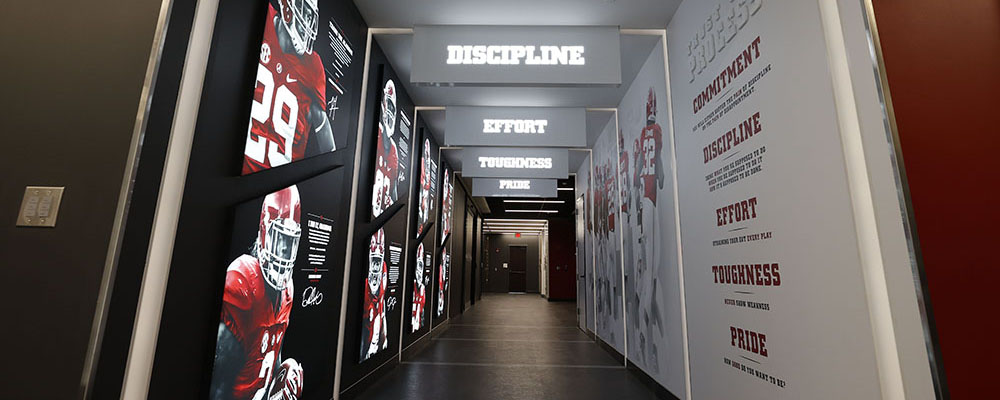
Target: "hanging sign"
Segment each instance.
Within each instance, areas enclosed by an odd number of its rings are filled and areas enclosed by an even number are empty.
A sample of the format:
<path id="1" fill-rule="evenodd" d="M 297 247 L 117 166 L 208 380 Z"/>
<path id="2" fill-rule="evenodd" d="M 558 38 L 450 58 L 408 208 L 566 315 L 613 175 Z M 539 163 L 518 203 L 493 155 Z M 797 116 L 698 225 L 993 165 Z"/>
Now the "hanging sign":
<path id="1" fill-rule="evenodd" d="M 620 39 L 618 26 L 482 26 L 459 25 L 437 26 L 417 25 L 414 30 L 411 82 L 422 84 L 452 83 L 457 84 L 516 84 L 621 85 Z"/>
<path id="2" fill-rule="evenodd" d="M 451 146 L 578 147 L 586 147 L 586 111 L 582 108 L 516 107 L 446 107 L 446 131 L 445 144 Z"/>
<path id="3" fill-rule="evenodd" d="M 524 197 L 553 198 L 557 197 L 557 179 L 535 179 L 513 178 L 477 178 L 473 179 L 472 194 L 473 197 Z"/>
<path id="4" fill-rule="evenodd" d="M 462 176 L 473 178 L 544 178 L 563 179 L 568 177 L 568 149 L 559 149 L 480 147 L 470 147 L 462 149 Z"/>

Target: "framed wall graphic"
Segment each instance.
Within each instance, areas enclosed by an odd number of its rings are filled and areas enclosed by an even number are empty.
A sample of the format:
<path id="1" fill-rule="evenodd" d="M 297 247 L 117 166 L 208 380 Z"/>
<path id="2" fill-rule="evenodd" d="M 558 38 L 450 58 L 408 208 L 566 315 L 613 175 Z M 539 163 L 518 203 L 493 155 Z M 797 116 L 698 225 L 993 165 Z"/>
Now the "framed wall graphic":
<path id="1" fill-rule="evenodd" d="M 355 53 L 355 46 L 360 45 L 352 41 L 353 32 L 345 31 L 340 10 L 343 6 L 331 1 L 314 1 L 269 1 L 263 36 L 261 43 L 246 135 L 242 171 L 244 175 L 287 164 L 309 157 L 338 150 L 346 146 L 351 127 L 350 97 L 355 95 L 356 65 L 360 55 Z"/>
<path id="2" fill-rule="evenodd" d="M 449 288 L 450 276 L 450 256 L 447 247 L 442 247 L 440 255 L 437 273 L 437 285 L 435 307 L 435 317 L 438 318 L 445 316 L 447 297 L 447 292 Z"/>
<path id="3" fill-rule="evenodd" d="M 388 283 L 388 261 L 386 257 L 385 234 L 384 229 L 380 228 L 371 236 L 368 257 L 369 270 L 365 280 L 366 294 L 364 298 L 363 319 L 362 326 L 363 332 L 362 336 L 361 357 L 362 361 L 367 360 L 372 356 L 388 347 L 388 324 L 386 316 L 386 290 Z"/>
<path id="4" fill-rule="evenodd" d="M 348 286 L 348 300 L 344 344 L 349 347 L 343 351 L 341 389 L 350 387 L 393 356 L 398 350 L 406 304 L 405 266 L 408 258 L 407 241 L 411 233 L 408 206 L 411 186 L 411 171 L 419 169 L 411 155 L 411 149 L 417 144 L 412 120 L 413 106 L 400 81 L 377 44 L 372 44 L 371 51 L 368 91 L 362 130 L 361 173 L 358 177 L 358 194 L 355 215 L 360 216 L 355 227 L 354 253 L 362 256 L 352 258 L 352 277 Z"/>
<path id="5" fill-rule="evenodd" d="M 442 189 L 441 225 L 441 237 L 440 241 L 442 245 L 450 234 L 452 221 L 454 194 L 454 188 L 451 176 L 450 168 L 446 167 L 444 169 L 443 180 L 441 185 Z"/>
<path id="6" fill-rule="evenodd" d="M 229 262 L 227 267 L 210 390 L 211 397 L 246 399 L 285 395 L 302 399 L 327 397 L 332 389 L 330 380 L 334 367 L 331 357 L 336 354 L 336 339 L 339 323 L 330 316 L 340 312 L 336 298 L 343 274 L 335 259 L 328 261 L 337 226 L 345 222 L 329 218 L 335 216 L 341 196 L 339 192 L 328 190 L 343 174 L 338 169 L 236 206 Z"/>
<path id="7" fill-rule="evenodd" d="M 434 181 L 438 171 L 438 164 L 435 158 L 437 154 L 437 147 L 429 138 L 425 138 L 422 147 L 420 167 L 420 176 L 419 197 L 417 225 L 417 236 L 423 233 L 424 227 L 433 214 L 434 208 L 436 204 L 436 199 L 437 189 Z"/>
<path id="8" fill-rule="evenodd" d="M 416 262 L 413 270 L 414 272 L 412 285 L 413 291 L 411 301 L 410 324 L 411 328 L 411 332 L 416 332 L 423 328 L 426 324 L 426 311 L 428 288 L 431 280 L 432 272 L 430 269 L 433 262 L 432 253 L 425 251 L 423 242 L 417 246 Z"/>
<path id="9" fill-rule="evenodd" d="M 412 132 L 412 123 L 409 118 L 411 107 L 399 108 L 402 99 L 398 98 L 397 93 L 396 82 L 390 78 L 383 83 L 380 105 L 374 181 L 372 192 L 372 218 L 377 218 L 386 210 L 397 202 L 401 196 L 407 196 L 407 181 L 410 149 L 409 145 Z"/>
<path id="10" fill-rule="evenodd" d="M 415 162 L 415 172 L 419 170 L 420 179 L 414 179 L 413 183 L 416 200 L 410 207 L 411 214 L 410 239 L 407 255 L 408 259 L 404 302 L 405 314 L 403 324 L 402 346 L 404 350 L 429 332 L 431 312 L 435 295 L 434 274 L 437 230 L 432 222 L 436 221 L 439 206 L 437 196 L 439 171 L 437 158 L 439 154 L 438 145 L 424 122 L 418 119 L 415 124 L 417 135 L 414 140 L 421 144 L 419 149 L 420 157 L 419 162 Z"/>

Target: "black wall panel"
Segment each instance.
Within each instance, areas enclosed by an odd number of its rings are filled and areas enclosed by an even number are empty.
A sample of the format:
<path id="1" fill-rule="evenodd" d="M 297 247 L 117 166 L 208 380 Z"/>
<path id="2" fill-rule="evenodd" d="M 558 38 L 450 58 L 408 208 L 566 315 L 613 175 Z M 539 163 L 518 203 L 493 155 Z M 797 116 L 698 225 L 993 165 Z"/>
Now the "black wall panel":
<path id="1" fill-rule="evenodd" d="M 338 150 L 247 176 L 240 176 L 248 122 L 268 1 L 222 0 L 219 6 L 180 214 L 149 392 L 149 399 L 206 398 L 211 377 L 217 330 L 234 223 L 233 216 L 237 205 L 326 172 L 340 170 L 338 181 L 329 190 L 340 191 L 343 199 L 350 199 L 355 148 L 356 117 L 360 99 L 360 82 L 363 62 L 353 62 L 343 84 L 350 89 L 339 105 L 339 118 L 347 119 L 340 128 L 346 130 L 346 143 L 338 144 Z M 353 3 L 344 0 L 320 2 L 321 16 L 333 14 L 355 48 L 363 47 L 367 29 Z M 342 276 L 346 239 L 349 207 L 343 206 L 336 215 L 325 216 L 335 222 L 331 243 L 325 255 L 330 280 Z M 308 381 L 305 398 L 330 398 L 334 376 Z M 330 364 L 334 361 L 336 337 L 316 345 L 316 351 L 330 354 Z M 331 285 L 336 291 L 324 294 L 327 299 L 341 299 L 340 285 Z M 330 320 L 339 321 L 339 315 L 331 312 Z M 292 324 L 296 324 L 293 310 Z"/>
<path id="2" fill-rule="evenodd" d="M 414 159 L 420 157 L 406 157 L 406 172 L 410 175 L 399 188 L 397 200 L 376 218 L 372 218 L 372 201 L 375 178 L 377 142 L 384 84 L 389 80 L 396 82 L 398 118 L 404 117 L 412 123 L 413 115 L 413 104 L 403 89 L 403 85 L 391 67 L 379 46 L 373 41 L 370 54 L 368 91 L 365 111 L 359 174 L 353 250 L 348 288 L 347 305 L 340 391 L 345 392 L 350 390 L 367 376 L 388 362 L 395 361 L 399 350 L 399 336 L 404 294 L 405 271 L 401 260 L 399 280 L 395 292 L 386 294 L 386 310 L 388 347 L 364 361 L 360 350 L 364 340 L 363 325 L 367 316 L 364 309 L 369 262 L 369 250 L 372 235 L 382 227 L 386 236 L 386 258 L 389 257 L 388 246 L 391 241 L 403 246 L 404 258 L 408 235 L 409 186 L 413 176 Z M 420 134 L 411 125 L 408 143 L 397 145 L 409 152 L 414 148 L 412 139 Z"/>

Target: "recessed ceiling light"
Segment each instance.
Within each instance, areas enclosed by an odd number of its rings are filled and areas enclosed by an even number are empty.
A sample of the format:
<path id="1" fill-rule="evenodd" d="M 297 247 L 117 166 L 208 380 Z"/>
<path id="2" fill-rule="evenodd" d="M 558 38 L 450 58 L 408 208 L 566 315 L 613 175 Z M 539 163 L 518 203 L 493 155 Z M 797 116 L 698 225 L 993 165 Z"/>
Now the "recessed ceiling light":
<path id="1" fill-rule="evenodd" d="M 557 213 L 560 211 L 556 210 L 505 210 L 506 212 L 519 213 Z"/>

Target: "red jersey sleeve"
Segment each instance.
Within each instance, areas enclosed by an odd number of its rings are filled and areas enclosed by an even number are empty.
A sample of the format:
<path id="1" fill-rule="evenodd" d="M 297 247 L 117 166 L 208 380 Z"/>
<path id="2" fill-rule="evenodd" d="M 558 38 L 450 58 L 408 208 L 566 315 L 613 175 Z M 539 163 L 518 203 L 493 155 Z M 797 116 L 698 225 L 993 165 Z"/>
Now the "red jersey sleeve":
<path id="1" fill-rule="evenodd" d="M 312 83 L 317 101 L 319 101 L 320 108 L 325 110 L 325 105 L 327 100 L 325 95 L 326 91 L 326 86 L 325 71 L 322 60 L 318 53 L 313 52 L 310 61 L 312 67 L 308 69 L 312 73 L 309 78 Z"/>
<path id="2" fill-rule="evenodd" d="M 249 255 L 243 255 L 232 262 L 227 270 L 221 320 L 232 332 L 239 342 L 244 343 L 244 334 L 239 327 L 246 326 L 247 319 L 251 318 L 250 312 L 253 301 L 251 278 L 248 273 L 256 266 L 257 260 Z"/>

